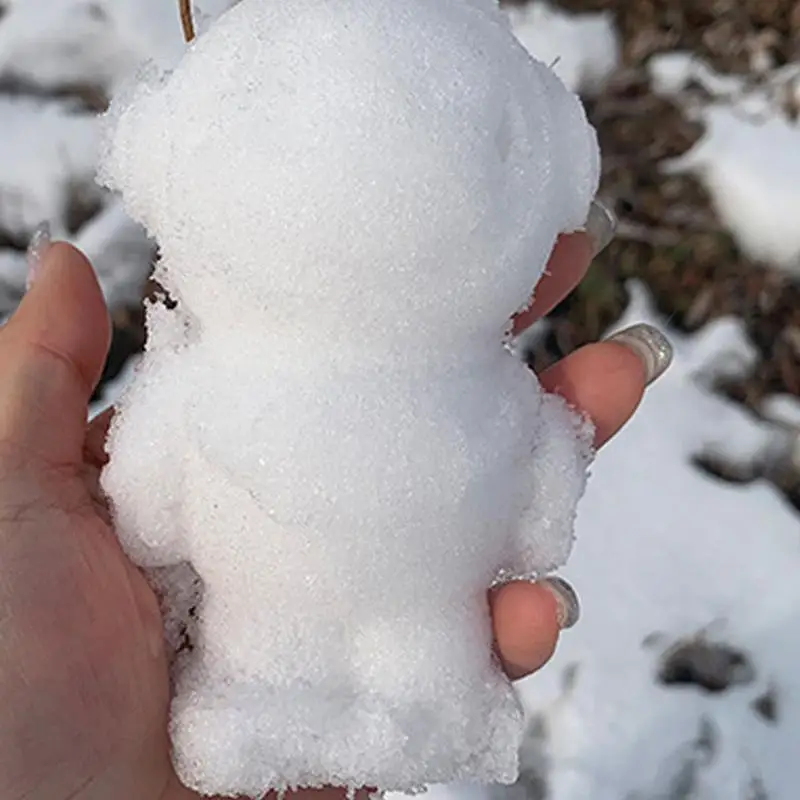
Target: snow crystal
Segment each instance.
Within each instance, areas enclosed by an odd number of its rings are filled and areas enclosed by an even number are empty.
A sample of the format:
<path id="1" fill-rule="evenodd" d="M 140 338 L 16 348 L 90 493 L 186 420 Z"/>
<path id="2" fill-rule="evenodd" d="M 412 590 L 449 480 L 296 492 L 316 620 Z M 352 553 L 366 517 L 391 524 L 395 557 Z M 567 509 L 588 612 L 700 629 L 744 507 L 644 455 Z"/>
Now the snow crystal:
<path id="1" fill-rule="evenodd" d="M 493 657 L 486 590 L 499 575 L 536 575 L 565 561 L 591 449 L 589 427 L 554 396 L 543 395 L 534 376 L 504 346 L 510 316 L 527 301 L 559 233 L 582 227 L 598 182 L 598 145 L 579 102 L 548 69 L 525 53 L 492 0 L 415 0 L 399 5 L 388 0 L 243 0 L 197 40 L 174 72 L 134 85 L 111 110 L 102 176 L 157 239 L 162 255 L 158 278 L 178 304 L 174 312 L 159 303 L 148 309 L 149 345 L 109 435 L 111 460 L 104 476 L 124 548 L 138 564 L 151 570 L 189 564 L 201 590 L 192 645 L 177 661 L 171 729 L 176 767 L 183 782 L 201 792 L 258 795 L 271 788 L 328 784 L 410 790 L 432 780 L 514 781 L 523 724 L 517 698 Z M 194 586 L 161 586 L 163 594 L 186 598 Z"/>

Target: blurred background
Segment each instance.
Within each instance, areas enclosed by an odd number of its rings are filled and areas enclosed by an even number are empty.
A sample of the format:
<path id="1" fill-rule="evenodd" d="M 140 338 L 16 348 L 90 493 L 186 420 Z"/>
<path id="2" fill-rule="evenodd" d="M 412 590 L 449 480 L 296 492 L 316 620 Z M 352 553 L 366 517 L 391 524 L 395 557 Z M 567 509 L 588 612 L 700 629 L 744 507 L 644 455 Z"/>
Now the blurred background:
<path id="1" fill-rule="evenodd" d="M 600 138 L 605 162 L 601 195 L 621 217 L 617 239 L 592 267 L 585 281 L 552 315 L 525 335 L 524 350 L 537 368 L 623 325 L 645 320 L 666 329 L 676 348 L 676 363 L 650 391 L 635 421 L 600 455 L 580 514 L 575 554 L 564 573 L 583 596 L 584 616 L 578 627 L 566 633 L 552 665 L 520 686 L 530 720 L 519 782 L 511 788 L 440 787 L 437 793 L 538 800 L 797 800 L 800 794 L 800 397 L 800 3 L 792 0 L 536 0 L 504 6 L 521 43 L 580 93 Z M 55 236 L 73 241 L 91 257 L 112 310 L 115 336 L 97 406 L 113 402 L 145 341 L 141 301 L 154 290 L 149 278 L 155 247 L 93 181 L 99 144 L 97 116 L 138 65 L 150 58 L 169 65 L 184 49 L 174 0 L 0 0 L 0 316 L 10 314 L 23 293 L 27 241 L 40 222 L 49 220 Z M 234 0 L 205 0 L 194 7 L 200 30 Z"/>

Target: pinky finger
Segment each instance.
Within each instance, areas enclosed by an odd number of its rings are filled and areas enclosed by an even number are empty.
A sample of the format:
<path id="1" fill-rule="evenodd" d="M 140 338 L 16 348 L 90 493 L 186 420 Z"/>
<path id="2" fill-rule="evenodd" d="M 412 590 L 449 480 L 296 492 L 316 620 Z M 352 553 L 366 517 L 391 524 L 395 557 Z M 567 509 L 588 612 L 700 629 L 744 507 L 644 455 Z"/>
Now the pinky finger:
<path id="1" fill-rule="evenodd" d="M 561 631 L 574 625 L 579 615 L 579 604 L 576 594 L 568 584 L 559 578 L 552 577 L 536 583 L 514 581 L 495 588 L 490 594 L 490 601 L 496 652 L 508 677 L 513 680 L 523 678 L 544 666 L 552 657 Z"/>

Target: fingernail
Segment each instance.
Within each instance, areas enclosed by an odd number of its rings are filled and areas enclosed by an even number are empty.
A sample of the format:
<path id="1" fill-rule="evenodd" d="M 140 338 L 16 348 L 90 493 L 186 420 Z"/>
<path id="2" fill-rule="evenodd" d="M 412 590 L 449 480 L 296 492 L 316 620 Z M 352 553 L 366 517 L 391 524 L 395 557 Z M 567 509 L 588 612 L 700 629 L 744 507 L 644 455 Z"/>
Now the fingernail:
<path id="1" fill-rule="evenodd" d="M 39 275 L 44 256 L 51 244 L 51 233 L 49 223 L 43 222 L 37 227 L 32 236 L 27 251 L 27 270 L 26 289 L 30 289 Z"/>
<path id="2" fill-rule="evenodd" d="M 667 338 L 656 328 L 647 324 L 637 324 L 609 336 L 608 341 L 613 341 L 626 347 L 639 356 L 645 366 L 646 378 L 646 385 L 650 385 L 666 372 L 673 360 L 673 349 Z"/>
<path id="3" fill-rule="evenodd" d="M 617 218 L 613 211 L 600 200 L 594 199 L 591 204 L 584 230 L 592 242 L 592 258 L 596 256 L 608 247 L 614 237 L 617 225 Z"/>
<path id="4" fill-rule="evenodd" d="M 540 585 L 547 589 L 555 598 L 557 606 L 557 619 L 560 629 L 565 630 L 573 627 L 578 621 L 580 617 L 580 603 L 576 592 L 568 582 L 558 576 L 553 576 L 540 581 Z"/>

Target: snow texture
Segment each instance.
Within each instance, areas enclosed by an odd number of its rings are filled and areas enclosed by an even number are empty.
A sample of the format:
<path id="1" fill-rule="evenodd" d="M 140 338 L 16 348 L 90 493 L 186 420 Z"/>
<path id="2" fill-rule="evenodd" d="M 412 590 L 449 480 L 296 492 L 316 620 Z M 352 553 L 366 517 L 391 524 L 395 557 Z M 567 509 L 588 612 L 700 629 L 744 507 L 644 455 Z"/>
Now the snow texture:
<path id="1" fill-rule="evenodd" d="M 582 227 L 598 182 L 598 149 L 580 103 L 547 67 L 533 60 L 511 34 L 507 19 L 490 0 L 413 0 L 400 6 L 387 0 L 243 0 L 201 36 L 172 74 L 144 76 L 111 109 L 102 176 L 158 241 L 163 255 L 159 279 L 178 302 L 177 309 L 149 308 L 149 347 L 119 407 L 109 442 L 111 461 L 103 477 L 123 545 L 135 562 L 149 569 L 192 564 L 202 590 L 193 651 L 179 661 L 171 727 L 176 767 L 184 783 L 203 792 L 258 795 L 269 788 L 327 784 L 411 790 L 431 780 L 514 781 L 523 719 L 514 691 L 493 659 L 486 590 L 500 576 L 540 574 L 563 563 L 572 545 L 574 513 L 591 455 L 591 430 L 559 398 L 542 393 L 534 376 L 506 351 L 507 320 L 526 302 L 559 233 Z M 185 597 L 192 589 L 177 579 L 166 594 Z"/>

